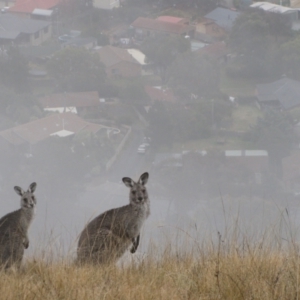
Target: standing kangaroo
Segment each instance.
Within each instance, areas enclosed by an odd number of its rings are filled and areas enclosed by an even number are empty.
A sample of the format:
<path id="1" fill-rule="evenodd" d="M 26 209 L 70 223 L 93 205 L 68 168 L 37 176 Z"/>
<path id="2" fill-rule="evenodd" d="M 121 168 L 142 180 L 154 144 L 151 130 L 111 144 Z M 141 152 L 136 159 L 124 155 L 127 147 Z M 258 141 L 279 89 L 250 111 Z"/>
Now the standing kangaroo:
<path id="1" fill-rule="evenodd" d="M 0 267 L 7 269 L 13 265 L 20 267 L 23 258 L 24 250 L 29 247 L 28 229 L 32 221 L 35 214 L 36 199 L 33 193 L 36 188 L 36 184 L 34 181 L 29 187 L 27 191 L 25 191 L 21 188 L 17 186 L 13 187 L 16 193 L 21 196 L 21 208 L 4 216 L 0 220 Z"/>
<path id="2" fill-rule="evenodd" d="M 88 223 L 80 235 L 77 251 L 77 263 L 86 263 L 101 264 L 114 262 L 123 255 L 132 243 L 131 253 L 136 252 L 139 242 L 139 237 L 141 228 L 144 222 L 150 213 L 150 205 L 147 190 L 145 186 L 150 175 L 146 172 L 141 175 L 137 183 L 130 178 L 126 177 L 122 179 L 123 183 L 130 188 L 129 200 L 129 204 L 121 207 L 109 210 L 101 214 Z"/>

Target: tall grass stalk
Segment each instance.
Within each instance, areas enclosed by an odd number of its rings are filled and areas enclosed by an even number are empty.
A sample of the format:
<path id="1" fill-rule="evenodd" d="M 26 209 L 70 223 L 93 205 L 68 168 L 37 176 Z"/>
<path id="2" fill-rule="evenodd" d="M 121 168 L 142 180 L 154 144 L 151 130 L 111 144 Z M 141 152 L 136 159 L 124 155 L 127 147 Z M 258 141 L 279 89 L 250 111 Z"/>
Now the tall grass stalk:
<path id="1" fill-rule="evenodd" d="M 155 245 L 150 243 L 149 250 L 142 254 L 137 254 L 133 260 L 130 255 L 116 265 L 102 266 L 74 266 L 72 255 L 57 259 L 50 259 L 56 250 L 51 248 L 38 252 L 27 258 L 21 270 L 0 271 L 0 299 L 122 299 L 126 300 L 143 299 L 221 299 L 236 300 L 257 299 L 272 300 L 277 299 L 284 300 L 299 299 L 299 246 L 297 242 L 295 231 L 288 219 L 288 212 L 282 214 L 276 225 L 255 234 L 242 230 L 240 223 L 236 218 L 230 225 L 228 219 L 224 232 L 217 232 L 209 237 L 199 239 L 187 231 L 179 230 L 176 237 L 177 241 L 171 238 L 162 246 Z M 202 228 L 198 228 L 199 236 Z"/>

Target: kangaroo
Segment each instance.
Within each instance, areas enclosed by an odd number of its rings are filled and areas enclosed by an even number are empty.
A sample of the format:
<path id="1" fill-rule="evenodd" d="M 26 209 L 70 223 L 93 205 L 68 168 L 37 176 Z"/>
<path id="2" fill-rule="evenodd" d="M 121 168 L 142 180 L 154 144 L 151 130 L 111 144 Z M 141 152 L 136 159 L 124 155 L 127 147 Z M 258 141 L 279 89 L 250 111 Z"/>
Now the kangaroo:
<path id="1" fill-rule="evenodd" d="M 35 213 L 36 199 L 33 193 L 37 187 L 35 182 L 29 185 L 28 191 L 25 191 L 21 188 L 17 186 L 13 187 L 16 193 L 21 196 L 21 208 L 13 212 L 7 214 L 0 219 L 0 267 L 5 269 L 10 268 L 13 264 L 20 268 L 24 253 L 24 249 L 27 249 L 29 246 L 28 229 L 34 217 Z"/>
<path id="2" fill-rule="evenodd" d="M 122 256 L 132 243 L 131 253 L 135 253 L 139 244 L 141 226 L 150 214 L 150 204 L 146 187 L 145 186 L 150 175 L 146 172 L 141 175 L 138 182 L 134 182 L 131 178 L 125 177 L 122 180 L 125 185 L 130 188 L 129 199 L 129 204 L 121 207 L 109 210 L 101 214 L 88 223 L 80 235 L 77 250 L 77 263 L 83 263 L 104 264 L 114 262 Z"/>

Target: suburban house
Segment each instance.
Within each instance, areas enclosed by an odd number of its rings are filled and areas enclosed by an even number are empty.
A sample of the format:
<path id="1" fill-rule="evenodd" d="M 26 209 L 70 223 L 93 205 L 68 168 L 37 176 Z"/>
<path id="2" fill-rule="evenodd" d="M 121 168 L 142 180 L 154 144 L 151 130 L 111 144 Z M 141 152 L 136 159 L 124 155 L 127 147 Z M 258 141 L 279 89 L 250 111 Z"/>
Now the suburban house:
<path id="1" fill-rule="evenodd" d="M 172 90 L 168 88 L 166 88 L 159 86 L 145 86 L 145 90 L 152 102 L 160 101 L 169 103 L 173 103 L 176 102 L 176 99 Z"/>
<path id="2" fill-rule="evenodd" d="M 186 19 L 167 16 L 162 16 L 155 19 L 141 17 L 137 18 L 131 25 L 135 32 L 135 36 L 138 38 L 143 38 L 158 35 L 182 36 L 194 36 L 194 27 L 190 25 Z"/>
<path id="3" fill-rule="evenodd" d="M 55 94 L 51 94 L 40 98 L 38 100 L 41 105 L 45 111 L 49 111 L 56 112 L 60 113 L 69 112 L 76 114 L 80 113 L 84 113 L 91 109 L 93 111 L 98 108 L 101 104 L 101 99 L 100 99 L 97 91 L 90 92 L 66 93 Z"/>
<path id="4" fill-rule="evenodd" d="M 94 0 L 93 2 L 93 6 L 96 8 L 100 9 L 113 10 L 111 9 L 116 8 L 120 7 L 120 0 Z"/>
<path id="5" fill-rule="evenodd" d="M 29 17 L 27 18 L 34 17 L 32 18 L 39 17 L 51 17 L 52 14 L 55 9 L 59 7 L 59 5 L 64 1 L 60 0 L 16 0 L 14 5 L 10 7 L 7 11 L 9 13 L 17 15 L 23 17 Z"/>
<path id="6" fill-rule="evenodd" d="M 278 14 L 286 18 L 287 21 L 289 21 L 293 30 L 300 30 L 300 8 L 293 8 L 280 5 L 268 2 L 256 2 L 249 6 L 253 9 L 259 9 L 264 11 L 268 13 Z"/>
<path id="7" fill-rule="evenodd" d="M 96 134 L 102 131 L 106 132 L 115 128 L 108 127 L 98 124 L 88 122 L 74 114 L 70 113 L 63 113 L 59 114 L 53 114 L 47 117 L 40 119 L 21 125 L 5 130 L 0 132 L 0 145 L 9 149 L 11 147 L 17 147 L 25 153 L 31 153 L 33 146 L 47 139 L 52 136 L 56 136 L 62 138 L 70 137 L 82 131 L 94 133 Z"/>
<path id="8" fill-rule="evenodd" d="M 21 18 L 8 14 L 0 14 L 0 45 L 23 44 L 28 44 L 36 46 L 41 44 L 51 38 L 52 34 L 52 26 L 51 22 L 45 21 L 26 19 L 28 18 Z"/>
<path id="9" fill-rule="evenodd" d="M 300 106 L 300 82 L 295 80 L 284 77 L 279 80 L 266 84 L 262 84 L 256 85 L 256 95 L 258 102 L 260 106 L 269 106 L 281 108 L 285 110 L 289 110 Z"/>
<path id="10" fill-rule="evenodd" d="M 196 26 L 196 38 L 198 33 L 207 35 L 216 38 L 220 39 L 224 39 L 231 30 L 235 21 L 241 13 L 234 10 L 218 7 L 203 17 L 205 19 Z"/>
<path id="11" fill-rule="evenodd" d="M 126 49 L 110 46 L 105 46 L 97 49 L 97 53 L 99 54 L 100 60 L 105 66 L 107 75 L 110 77 L 116 76 L 125 77 L 134 77 L 142 75 L 143 66 L 144 67 L 148 65 L 145 61 L 145 55 L 137 49 Z"/>

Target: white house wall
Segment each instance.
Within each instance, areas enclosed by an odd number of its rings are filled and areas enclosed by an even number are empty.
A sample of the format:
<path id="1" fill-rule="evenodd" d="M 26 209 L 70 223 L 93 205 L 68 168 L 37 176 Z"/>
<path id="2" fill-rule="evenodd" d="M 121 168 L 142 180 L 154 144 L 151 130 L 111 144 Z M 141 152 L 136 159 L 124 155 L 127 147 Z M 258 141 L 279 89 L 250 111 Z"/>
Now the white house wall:
<path id="1" fill-rule="evenodd" d="M 52 25 L 49 25 L 49 26 L 45 28 L 40 30 L 39 32 L 39 36 L 37 37 L 36 38 L 36 34 L 31 34 L 30 37 L 30 44 L 34 46 L 37 46 L 41 44 L 46 41 L 52 37 Z M 48 30 L 46 33 L 46 28 L 48 28 Z"/>

